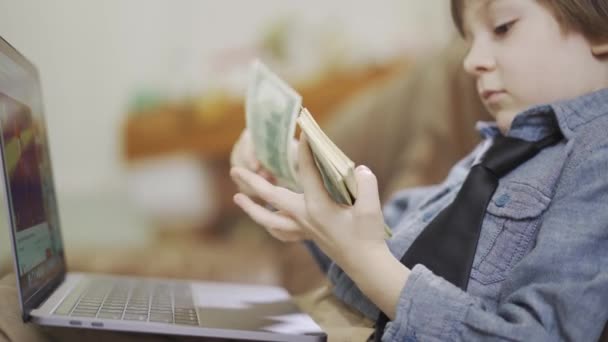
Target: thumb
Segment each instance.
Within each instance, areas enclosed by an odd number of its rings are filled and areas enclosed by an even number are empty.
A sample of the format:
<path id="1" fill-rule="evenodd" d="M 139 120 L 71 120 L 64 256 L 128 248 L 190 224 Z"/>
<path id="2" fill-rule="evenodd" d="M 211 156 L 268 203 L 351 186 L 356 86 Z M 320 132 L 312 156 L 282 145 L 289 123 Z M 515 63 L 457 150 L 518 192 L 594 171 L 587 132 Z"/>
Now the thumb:
<path id="1" fill-rule="evenodd" d="M 381 206 L 380 201 L 377 181 L 376 177 L 370 169 L 363 165 L 359 165 L 355 171 L 355 176 L 357 184 L 357 198 L 354 207 L 359 208 L 366 212 L 368 211 L 377 212 L 381 210 Z"/>

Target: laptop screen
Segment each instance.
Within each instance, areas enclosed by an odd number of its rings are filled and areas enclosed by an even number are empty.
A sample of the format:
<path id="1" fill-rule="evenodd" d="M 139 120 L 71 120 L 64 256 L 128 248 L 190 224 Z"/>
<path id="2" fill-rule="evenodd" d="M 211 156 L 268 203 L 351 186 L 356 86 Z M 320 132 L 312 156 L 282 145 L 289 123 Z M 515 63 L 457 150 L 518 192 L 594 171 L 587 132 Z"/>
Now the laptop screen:
<path id="1" fill-rule="evenodd" d="M 62 240 L 59 228 L 58 212 L 51 168 L 46 128 L 42 110 L 41 88 L 36 69 L 10 45 L 0 38 L 0 145 L 2 160 L 3 184 L 6 196 L 15 260 L 15 267 L 18 277 L 22 308 L 26 310 L 29 302 L 40 296 L 44 289 L 63 275 L 65 268 Z"/>

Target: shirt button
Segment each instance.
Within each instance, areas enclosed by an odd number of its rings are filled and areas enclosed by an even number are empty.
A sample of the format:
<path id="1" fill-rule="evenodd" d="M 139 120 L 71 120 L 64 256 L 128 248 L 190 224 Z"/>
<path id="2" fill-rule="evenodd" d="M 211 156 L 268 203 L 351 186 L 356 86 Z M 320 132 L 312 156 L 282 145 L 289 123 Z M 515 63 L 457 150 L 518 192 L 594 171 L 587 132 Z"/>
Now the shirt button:
<path id="1" fill-rule="evenodd" d="M 507 194 L 503 194 L 497 198 L 495 204 L 499 207 L 504 207 L 510 200 L 510 196 Z"/>
<path id="2" fill-rule="evenodd" d="M 422 218 L 423 222 L 427 222 L 432 218 L 434 214 L 431 212 L 426 212 L 423 216 Z"/>

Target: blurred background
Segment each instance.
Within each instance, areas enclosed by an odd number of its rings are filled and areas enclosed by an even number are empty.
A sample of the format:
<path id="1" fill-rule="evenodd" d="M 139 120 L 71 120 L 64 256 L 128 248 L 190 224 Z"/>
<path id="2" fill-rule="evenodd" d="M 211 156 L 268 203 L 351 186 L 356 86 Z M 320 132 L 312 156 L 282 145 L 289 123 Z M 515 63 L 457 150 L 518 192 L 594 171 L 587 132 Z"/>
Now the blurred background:
<path id="1" fill-rule="evenodd" d="M 0 0 L 0 34 L 38 66 L 41 77 L 62 228 L 69 268 L 78 270 L 281 284 L 298 293 L 320 278 L 302 246 L 276 243 L 250 221 L 230 202 L 235 190 L 228 176 L 229 152 L 244 127 L 243 100 L 251 59 L 260 58 L 301 93 L 305 104 L 322 124 L 378 85 L 441 50 L 454 34 L 447 1 L 393 0 L 361 1 L 343 0 L 310 0 L 306 1 L 262 0 L 255 1 L 235 0 L 56 0 L 52 1 Z M 3 271 L 10 270 L 11 264 L 6 222 L 1 220 L 0 259 Z"/>

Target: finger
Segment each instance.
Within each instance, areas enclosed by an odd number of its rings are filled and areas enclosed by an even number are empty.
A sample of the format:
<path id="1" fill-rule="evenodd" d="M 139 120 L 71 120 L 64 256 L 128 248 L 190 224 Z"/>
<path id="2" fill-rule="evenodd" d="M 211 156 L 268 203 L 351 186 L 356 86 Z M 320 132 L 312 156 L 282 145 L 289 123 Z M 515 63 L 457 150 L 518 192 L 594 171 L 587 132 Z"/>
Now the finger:
<path id="1" fill-rule="evenodd" d="M 359 165 L 355 171 L 355 176 L 357 184 L 357 199 L 354 206 L 357 211 L 376 213 L 381 210 L 377 180 L 372 171 L 364 165 Z"/>
<path id="2" fill-rule="evenodd" d="M 242 135 L 242 141 L 245 145 L 243 149 L 245 162 L 247 166 L 250 170 L 257 171 L 260 169 L 261 165 L 257 158 L 255 154 L 255 149 L 253 140 L 249 131 L 245 130 Z"/>
<path id="3" fill-rule="evenodd" d="M 246 128 L 241 134 L 234 147 L 230 157 L 230 161 L 232 166 L 237 166 L 247 168 L 251 170 L 256 171 L 260 168 L 260 164 L 255 155 L 255 151 L 253 143 L 250 132 Z"/>
<path id="4" fill-rule="evenodd" d="M 245 211 L 245 213 L 253 219 L 257 223 L 268 229 L 285 231 L 286 232 L 295 232 L 300 230 L 300 228 L 296 221 L 295 221 L 289 217 L 277 212 L 273 212 L 262 206 L 256 203 L 247 196 L 243 194 L 236 194 L 233 198 L 234 202 Z"/>
<path id="5" fill-rule="evenodd" d="M 297 216 L 303 213 L 301 201 L 303 203 L 302 195 L 291 192 L 291 191 L 281 187 L 275 186 L 257 174 L 243 168 L 234 167 L 230 170 L 231 175 L 236 181 L 241 183 L 254 194 L 274 207 L 280 210 L 287 212 L 291 216 Z"/>
<path id="6" fill-rule="evenodd" d="M 232 177 L 234 182 L 237 186 L 238 191 L 248 196 L 252 196 L 257 197 L 257 194 L 256 194 L 254 189 L 250 188 L 247 184 L 241 181 L 237 178 Z"/>
<path id="7" fill-rule="evenodd" d="M 335 206 L 335 202 L 331 198 L 327 192 L 323 184 L 322 178 L 316 166 L 312 152 L 306 134 L 302 132 L 298 148 L 299 180 L 299 182 L 302 188 L 307 206 L 331 207 Z"/>
<path id="8" fill-rule="evenodd" d="M 283 242 L 295 242 L 305 240 L 305 238 L 301 234 L 297 232 L 285 231 L 277 229 L 266 229 L 266 230 L 270 235 L 279 240 Z"/>
<path id="9" fill-rule="evenodd" d="M 284 242 L 292 242 L 301 241 L 309 239 L 308 237 L 308 233 L 304 227 L 301 222 L 297 222 L 297 229 L 266 229 L 272 236 Z M 280 215 L 287 215 L 279 210 L 277 213 Z"/>
<path id="10" fill-rule="evenodd" d="M 271 172 L 267 171 L 266 169 L 260 168 L 256 173 L 265 179 L 270 183 L 274 185 L 274 183 L 275 185 L 277 180 L 276 179 Z"/>
<path id="11" fill-rule="evenodd" d="M 248 184 L 244 182 L 238 177 L 233 176 L 233 172 L 231 168 L 230 174 L 233 181 L 237 186 L 239 192 L 243 193 L 249 196 L 257 196 L 254 189 L 251 188 Z M 235 165 L 234 162 L 233 165 Z M 237 166 L 232 166 L 235 167 Z"/>

